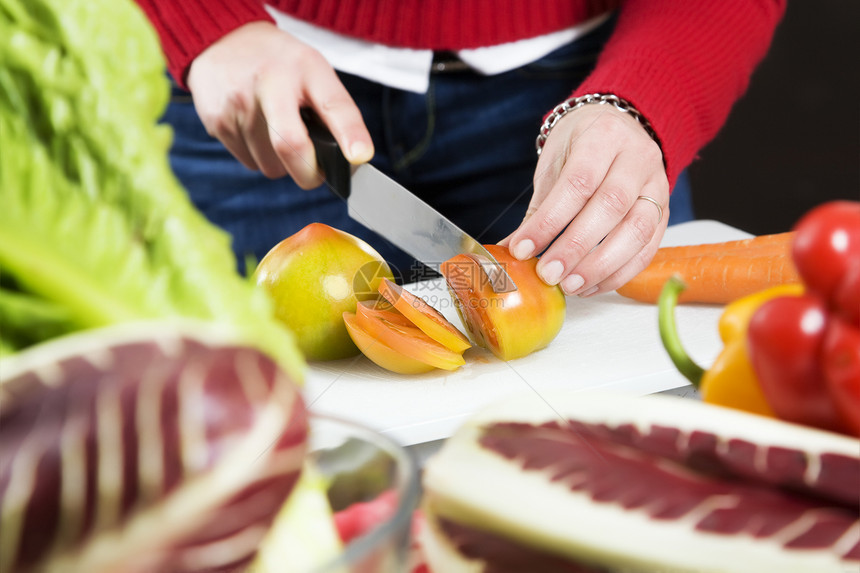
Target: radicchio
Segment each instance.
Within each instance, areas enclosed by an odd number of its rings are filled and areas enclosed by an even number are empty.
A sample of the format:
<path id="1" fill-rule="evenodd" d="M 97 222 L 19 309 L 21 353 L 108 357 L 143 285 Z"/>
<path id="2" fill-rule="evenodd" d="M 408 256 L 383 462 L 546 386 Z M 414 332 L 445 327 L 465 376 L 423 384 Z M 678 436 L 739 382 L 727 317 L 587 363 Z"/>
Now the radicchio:
<path id="1" fill-rule="evenodd" d="M 809 549 L 834 552 L 845 562 L 860 562 L 860 510 L 857 505 L 860 483 L 856 479 L 856 467 L 860 460 L 841 457 L 821 461 L 822 495 L 815 495 L 813 489 L 798 486 L 794 464 L 787 464 L 789 480 L 778 479 L 783 474 L 765 466 L 761 471 L 755 469 L 756 445 L 749 442 L 737 443 L 725 450 L 717 447 L 698 448 L 690 445 L 713 442 L 700 432 L 684 437 L 677 428 L 654 427 L 642 434 L 629 425 L 614 427 L 570 420 L 566 422 L 554 421 L 538 425 L 519 422 L 500 422 L 484 426 L 480 439 L 480 446 L 516 463 L 525 470 L 544 472 L 550 481 L 561 483 L 599 503 L 616 504 L 628 510 L 643 512 L 655 520 L 687 520 L 695 530 L 715 534 L 777 539 L 786 550 Z M 848 496 L 853 491 L 854 505 L 840 499 L 843 489 Z M 743 455 L 728 455 L 734 451 L 744 451 Z M 826 472 L 838 472 L 838 476 L 828 476 Z M 794 452 L 795 457 L 804 457 L 801 452 Z"/>
<path id="2" fill-rule="evenodd" d="M 21 367 L 5 364 L 0 392 L 0 570 L 109 571 L 220 571 L 249 562 L 273 518 L 297 481 L 306 449 L 307 423 L 306 409 L 295 386 L 269 357 L 254 349 L 183 331 L 146 329 L 131 335 L 95 331 L 33 349 Z"/>

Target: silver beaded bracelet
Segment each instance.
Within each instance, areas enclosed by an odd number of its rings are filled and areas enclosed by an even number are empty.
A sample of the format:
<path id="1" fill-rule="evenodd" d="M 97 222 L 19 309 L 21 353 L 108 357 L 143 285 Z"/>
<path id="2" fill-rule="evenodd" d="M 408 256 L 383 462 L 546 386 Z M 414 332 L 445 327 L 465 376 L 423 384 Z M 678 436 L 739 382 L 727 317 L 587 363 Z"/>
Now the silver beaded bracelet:
<path id="1" fill-rule="evenodd" d="M 645 130 L 652 139 L 662 148 L 655 132 L 646 118 L 634 107 L 628 101 L 613 94 L 600 94 L 596 93 L 568 99 L 556 106 L 548 116 L 541 127 L 535 143 L 538 156 L 540 155 L 546 140 L 551 130 L 565 114 L 588 104 L 609 104 L 621 111 L 630 114 Z"/>

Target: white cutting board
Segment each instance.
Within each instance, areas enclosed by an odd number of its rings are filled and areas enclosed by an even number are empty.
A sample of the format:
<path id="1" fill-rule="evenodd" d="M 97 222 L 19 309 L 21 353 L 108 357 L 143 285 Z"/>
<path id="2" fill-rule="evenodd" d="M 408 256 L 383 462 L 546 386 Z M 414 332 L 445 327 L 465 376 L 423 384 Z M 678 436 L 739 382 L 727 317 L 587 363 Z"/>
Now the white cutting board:
<path id="1" fill-rule="evenodd" d="M 399 375 L 383 370 L 363 356 L 344 360 L 311 364 L 304 393 L 311 410 L 357 421 L 388 435 L 404 445 L 419 444 L 449 437 L 469 416 L 484 405 L 515 393 L 542 395 L 556 389 L 616 391 L 640 395 L 676 389 L 688 384 L 671 363 L 659 339 L 656 306 L 632 301 L 612 292 L 583 299 L 568 296 L 566 321 L 559 335 L 548 347 L 523 358 L 505 363 L 483 349 L 473 348 L 466 351 L 466 364 L 455 372 L 438 370 L 420 375 Z M 704 367 L 709 366 L 722 347 L 716 327 L 723 307 L 719 305 L 682 305 L 677 308 L 676 317 L 681 338 L 689 354 Z M 716 221 L 702 220 L 669 227 L 664 237 L 663 245 L 697 244 L 746 238 L 749 234 Z M 440 279 L 405 286 L 408 290 L 424 297 L 458 327 L 462 326 L 444 282 Z"/>

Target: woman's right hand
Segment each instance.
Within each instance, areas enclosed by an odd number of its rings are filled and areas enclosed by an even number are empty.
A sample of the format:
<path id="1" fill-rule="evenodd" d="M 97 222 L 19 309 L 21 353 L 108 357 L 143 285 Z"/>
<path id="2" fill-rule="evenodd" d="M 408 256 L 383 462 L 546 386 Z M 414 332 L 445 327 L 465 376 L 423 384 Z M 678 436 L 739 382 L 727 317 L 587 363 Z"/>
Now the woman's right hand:
<path id="1" fill-rule="evenodd" d="M 350 162 L 356 164 L 368 161 L 373 155 L 373 144 L 359 110 L 332 68 L 320 53 L 268 22 L 253 22 L 237 28 L 210 46 L 193 61 L 187 78 L 197 112 L 209 134 L 219 139 L 236 158 L 248 168 L 258 170 L 271 179 L 289 174 L 301 188 L 310 189 L 322 183 L 322 175 L 318 170 L 313 146 L 299 112 L 302 107 L 312 107 L 326 124 Z"/>

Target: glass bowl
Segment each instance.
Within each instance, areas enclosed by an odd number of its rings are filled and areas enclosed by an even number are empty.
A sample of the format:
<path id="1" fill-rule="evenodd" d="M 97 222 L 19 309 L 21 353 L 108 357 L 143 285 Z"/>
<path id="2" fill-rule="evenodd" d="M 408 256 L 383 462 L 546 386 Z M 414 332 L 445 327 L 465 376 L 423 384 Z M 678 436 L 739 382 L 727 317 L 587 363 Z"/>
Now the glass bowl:
<path id="1" fill-rule="evenodd" d="M 328 498 L 335 513 L 358 503 L 374 500 L 381 494 L 394 495 L 396 502 L 375 526 L 346 544 L 343 552 L 333 561 L 315 569 L 312 573 L 397 573 L 409 571 L 410 530 L 413 512 L 419 502 L 420 494 L 419 472 L 417 464 L 411 453 L 389 438 L 363 425 L 327 415 L 312 414 L 310 420 L 310 456 L 320 473 L 329 481 Z"/>

